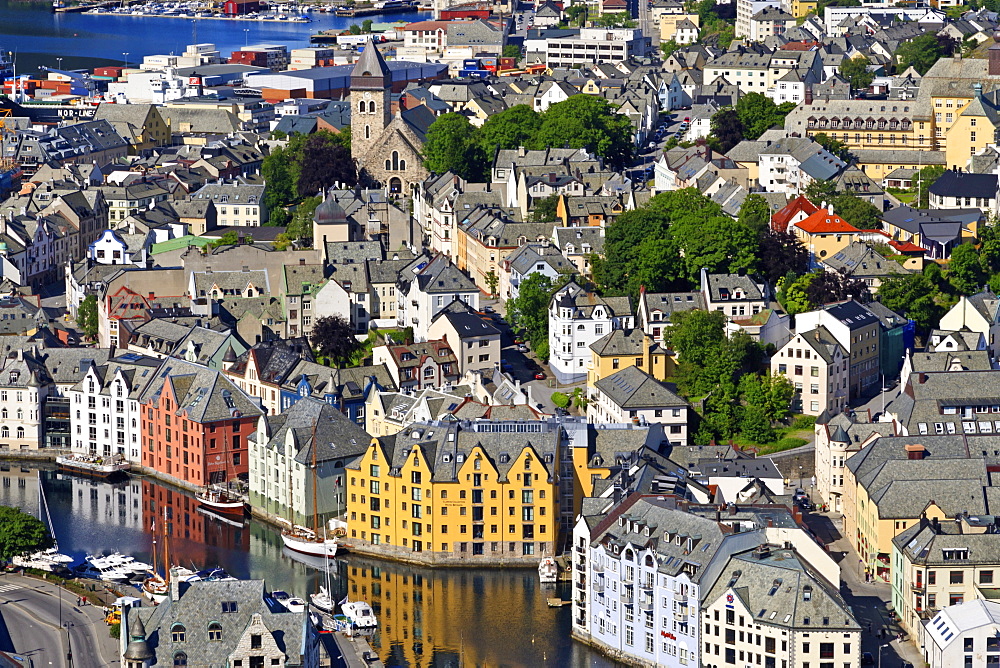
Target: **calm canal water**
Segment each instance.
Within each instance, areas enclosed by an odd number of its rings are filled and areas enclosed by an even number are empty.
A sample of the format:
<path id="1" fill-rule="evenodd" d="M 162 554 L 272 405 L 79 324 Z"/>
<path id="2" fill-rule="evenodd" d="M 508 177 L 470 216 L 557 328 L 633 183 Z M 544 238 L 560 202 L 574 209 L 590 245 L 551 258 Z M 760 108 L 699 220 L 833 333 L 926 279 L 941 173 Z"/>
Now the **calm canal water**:
<path id="1" fill-rule="evenodd" d="M 454 668 L 468 666 L 526 668 L 541 666 L 611 668 L 617 665 L 570 639 L 570 608 L 549 609 L 544 599 L 552 595 L 569 596 L 568 586 L 561 584 L 557 593 L 540 585 L 535 570 L 428 569 L 345 554 L 331 566 L 331 585 L 338 599 L 345 595 L 370 601 L 380 618 L 380 630 L 373 643 L 388 666 Z M 171 519 L 169 545 L 173 562 L 196 568 L 220 566 L 236 577 L 265 579 L 269 587 L 305 597 L 325 580 L 322 560 L 302 561 L 283 549 L 278 531 L 254 520 L 238 527 L 202 513 L 191 496 L 137 476 L 116 485 L 66 475 L 54 470 L 4 462 L 0 464 L 0 505 L 14 506 L 37 515 L 39 470 L 61 551 L 76 557 L 117 550 L 147 562 L 153 562 L 153 538 L 150 529 L 155 517 L 161 532 L 164 508 Z"/>
<path id="2" fill-rule="evenodd" d="M 63 57 L 62 68 L 70 69 L 122 63 L 126 58 L 130 64 L 140 63 L 144 55 L 180 53 L 191 43 L 214 43 L 224 56 L 246 44 L 274 43 L 286 44 L 291 48 L 309 46 L 309 35 L 324 29 L 343 29 L 366 18 L 377 22 L 414 21 L 431 17 L 428 12 L 413 12 L 351 19 L 318 12 L 307 12 L 312 23 L 292 23 L 122 16 L 75 13 L 51 13 L 51 2 L 19 3 L 0 0 L 0 51 L 16 53 L 18 72 L 36 71 L 39 65 L 57 67 L 56 57 Z"/>

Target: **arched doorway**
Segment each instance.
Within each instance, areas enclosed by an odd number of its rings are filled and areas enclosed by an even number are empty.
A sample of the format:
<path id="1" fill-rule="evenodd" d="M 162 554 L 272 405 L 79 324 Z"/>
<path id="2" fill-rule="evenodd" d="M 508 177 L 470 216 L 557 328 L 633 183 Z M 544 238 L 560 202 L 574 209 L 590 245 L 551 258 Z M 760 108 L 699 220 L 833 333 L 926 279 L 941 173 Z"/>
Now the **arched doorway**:
<path id="1" fill-rule="evenodd" d="M 397 177 L 392 177 L 389 181 L 389 192 L 393 194 L 397 194 L 401 193 L 402 189 L 402 184 L 401 180 Z"/>

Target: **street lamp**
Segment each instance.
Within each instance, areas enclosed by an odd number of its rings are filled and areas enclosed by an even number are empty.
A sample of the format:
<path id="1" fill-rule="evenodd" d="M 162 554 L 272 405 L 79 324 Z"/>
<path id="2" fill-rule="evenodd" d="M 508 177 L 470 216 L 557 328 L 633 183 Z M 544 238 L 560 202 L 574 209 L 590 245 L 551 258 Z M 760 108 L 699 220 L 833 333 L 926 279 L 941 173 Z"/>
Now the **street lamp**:
<path id="1" fill-rule="evenodd" d="M 63 59 L 62 57 L 58 57 L 56 58 L 57 64 L 57 69 L 61 70 L 61 63 Z"/>
<path id="2" fill-rule="evenodd" d="M 799 465 L 800 475 L 800 483 L 799 488 L 803 488 L 803 465 Z"/>
<path id="3" fill-rule="evenodd" d="M 124 69 L 128 69 L 128 57 L 130 52 L 123 52 L 124 60 Z"/>
<path id="4" fill-rule="evenodd" d="M 887 648 L 888 644 L 884 645 L 880 644 L 879 646 L 878 657 L 878 668 L 881 668 L 881 663 L 882 651 L 886 646 Z"/>

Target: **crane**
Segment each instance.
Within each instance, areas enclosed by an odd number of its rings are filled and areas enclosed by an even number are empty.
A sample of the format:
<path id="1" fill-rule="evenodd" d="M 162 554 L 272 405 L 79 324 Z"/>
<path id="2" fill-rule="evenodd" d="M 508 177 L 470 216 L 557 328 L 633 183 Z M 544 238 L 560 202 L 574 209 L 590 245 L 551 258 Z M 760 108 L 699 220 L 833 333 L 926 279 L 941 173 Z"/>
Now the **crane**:
<path id="1" fill-rule="evenodd" d="M 76 95 L 86 95 L 88 98 L 93 96 L 96 89 L 96 86 L 90 74 L 63 70 L 40 65 L 39 70 L 47 72 L 59 74 L 68 77 L 71 81 L 71 94 Z"/>

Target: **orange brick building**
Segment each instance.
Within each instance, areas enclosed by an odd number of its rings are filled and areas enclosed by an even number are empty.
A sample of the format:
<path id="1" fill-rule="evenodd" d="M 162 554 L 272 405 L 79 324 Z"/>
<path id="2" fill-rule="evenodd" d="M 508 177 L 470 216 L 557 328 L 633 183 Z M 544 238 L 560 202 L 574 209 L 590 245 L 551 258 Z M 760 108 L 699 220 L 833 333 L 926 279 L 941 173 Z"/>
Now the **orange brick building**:
<path id="1" fill-rule="evenodd" d="M 248 477 L 247 437 L 254 431 L 258 419 L 263 413 L 256 400 L 248 395 L 220 372 L 200 365 L 168 357 L 157 372 L 156 378 L 147 385 L 140 398 L 142 421 L 142 465 L 171 478 L 199 486 Z"/>

